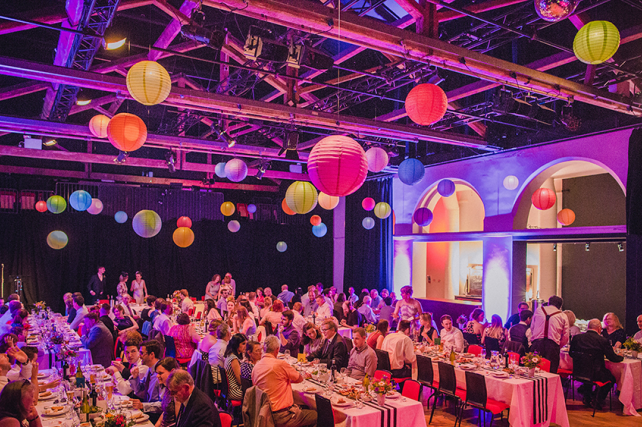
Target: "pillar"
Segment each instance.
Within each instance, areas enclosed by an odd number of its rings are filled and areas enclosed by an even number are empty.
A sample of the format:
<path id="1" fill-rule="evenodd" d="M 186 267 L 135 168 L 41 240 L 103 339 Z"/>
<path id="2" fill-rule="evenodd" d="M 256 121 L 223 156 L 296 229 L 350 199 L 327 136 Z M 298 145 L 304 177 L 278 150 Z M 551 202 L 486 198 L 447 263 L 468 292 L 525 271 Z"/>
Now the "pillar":
<path id="1" fill-rule="evenodd" d="M 344 284 L 345 254 L 345 210 L 346 204 L 345 197 L 339 197 L 339 203 L 333 210 L 333 285 L 335 286 L 339 293 L 344 292 L 343 288 Z"/>
<path id="2" fill-rule="evenodd" d="M 512 236 L 506 235 L 507 236 L 487 237 L 483 238 L 483 263 L 484 267 L 483 276 L 482 305 L 488 319 L 494 314 L 498 314 L 505 321 L 510 310 L 511 296 L 512 267 L 513 245 Z"/>

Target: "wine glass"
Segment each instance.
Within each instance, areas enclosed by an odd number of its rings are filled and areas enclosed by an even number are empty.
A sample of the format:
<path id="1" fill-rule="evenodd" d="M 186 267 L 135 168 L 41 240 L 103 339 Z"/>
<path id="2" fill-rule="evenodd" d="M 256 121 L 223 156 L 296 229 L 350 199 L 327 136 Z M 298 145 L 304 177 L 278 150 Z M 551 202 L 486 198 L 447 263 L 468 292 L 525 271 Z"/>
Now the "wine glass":
<path id="1" fill-rule="evenodd" d="M 286 360 L 290 358 L 290 350 L 285 350 L 284 352 L 284 356 Z"/>

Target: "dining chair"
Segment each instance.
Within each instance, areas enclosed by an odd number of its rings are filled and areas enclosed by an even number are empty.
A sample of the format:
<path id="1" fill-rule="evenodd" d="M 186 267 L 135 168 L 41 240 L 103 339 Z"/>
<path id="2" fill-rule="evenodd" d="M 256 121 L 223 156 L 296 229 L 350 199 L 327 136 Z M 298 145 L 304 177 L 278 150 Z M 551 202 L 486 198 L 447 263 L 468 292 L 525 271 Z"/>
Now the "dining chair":
<path id="1" fill-rule="evenodd" d="M 221 399 L 226 407 L 226 412 L 230 413 L 230 410 L 234 410 L 235 407 L 239 407 L 242 405 L 242 401 L 229 399 L 229 384 L 227 374 L 224 368 L 219 366 L 218 368 L 219 370 L 221 381 L 220 385 Z"/>
<path id="2" fill-rule="evenodd" d="M 586 384 L 590 384 L 591 391 L 595 385 L 597 387 L 592 397 L 593 410 L 593 416 L 594 418 L 597 407 L 597 397 L 599 390 L 608 386 L 611 392 L 614 384 L 610 381 L 602 382 L 595 380 L 595 375 L 598 369 L 598 363 L 601 362 L 595 358 L 597 357 L 589 353 L 579 352 L 572 352 L 571 356 L 573 359 L 573 371 L 572 373 L 574 380 L 579 381 Z M 612 393 L 609 393 L 609 410 L 612 410 Z"/>
<path id="3" fill-rule="evenodd" d="M 423 385 L 429 388 L 432 392 L 431 396 L 429 396 L 428 400 L 435 395 L 435 393 L 439 386 L 439 382 L 434 380 L 434 374 L 432 361 L 429 357 L 421 355 L 417 355 L 417 365 L 418 371 L 417 380 Z"/>
<path id="4" fill-rule="evenodd" d="M 477 345 L 470 345 L 468 348 L 468 352 L 475 355 L 476 356 L 481 356 L 483 349 L 481 346 Z"/>
<path id="5" fill-rule="evenodd" d="M 169 357 L 176 358 L 176 351 L 174 337 L 167 335 L 164 336 L 165 342 L 165 357 Z"/>
<path id="6" fill-rule="evenodd" d="M 353 343 L 351 339 L 347 337 L 343 337 L 344 343 L 345 343 L 348 355 L 350 355 L 351 351 L 354 348 Z"/>
<path id="7" fill-rule="evenodd" d="M 376 352 L 378 361 L 377 366 L 377 370 L 381 370 L 385 371 L 392 372 L 389 355 L 387 351 L 376 349 L 375 352 Z M 408 377 L 396 377 L 392 376 L 392 380 L 393 380 L 402 388 L 405 381 L 412 378 Z"/>
<path id="8" fill-rule="evenodd" d="M 492 355 L 492 352 L 495 351 L 500 352 L 501 350 L 499 342 L 499 339 L 496 338 L 486 337 L 484 339 L 484 345 L 486 352 L 486 359 L 490 359 Z"/>
<path id="9" fill-rule="evenodd" d="M 509 363 L 512 363 L 516 365 L 519 365 L 521 357 L 519 353 L 515 352 L 508 352 L 507 354 L 509 361 Z"/>
<path id="10" fill-rule="evenodd" d="M 539 367 L 542 371 L 548 372 L 550 373 L 551 362 L 547 359 L 542 357 L 540 362 Z"/>
<path id="11" fill-rule="evenodd" d="M 404 383 L 404 387 L 402 392 L 402 396 L 409 398 L 413 400 L 420 401 L 422 386 L 420 383 L 414 380 L 408 380 Z"/>
<path id="12" fill-rule="evenodd" d="M 324 397 L 319 394 L 315 394 L 316 408 L 318 416 L 317 421 L 317 426 L 334 426 L 335 424 L 334 416 L 331 401 Z"/>
<path id="13" fill-rule="evenodd" d="M 433 403 L 429 424 L 432 422 L 433 417 L 436 406 L 438 396 L 449 396 L 455 399 L 456 403 L 456 414 L 459 409 L 459 404 L 466 400 L 466 390 L 459 389 L 456 385 L 456 376 L 454 366 L 448 363 L 438 362 L 439 384 Z M 455 420 L 455 426 L 457 423 L 457 417 Z"/>
<path id="14" fill-rule="evenodd" d="M 463 417 L 464 406 L 468 405 L 480 410 L 479 419 L 484 414 L 482 425 L 485 425 L 485 413 L 489 412 L 491 416 L 489 427 L 492 427 L 494 416 L 500 413 L 503 419 L 503 411 L 509 409 L 510 406 L 502 402 L 487 398 L 486 378 L 483 375 L 468 371 L 465 372 L 466 384 L 466 396 L 457 416 L 460 424 Z"/>
<path id="15" fill-rule="evenodd" d="M 464 338 L 466 342 L 468 342 L 469 345 L 476 345 L 480 344 L 479 340 L 476 334 L 474 334 L 466 332 L 462 332 Z"/>
<path id="16" fill-rule="evenodd" d="M 232 423 L 232 418 L 229 414 L 222 412 L 219 413 L 221 423 L 221 427 L 231 427 Z"/>
<path id="17" fill-rule="evenodd" d="M 379 380 L 383 378 L 386 378 L 390 380 L 392 377 L 392 376 L 391 372 L 383 370 L 376 370 L 373 377 L 375 380 Z"/>

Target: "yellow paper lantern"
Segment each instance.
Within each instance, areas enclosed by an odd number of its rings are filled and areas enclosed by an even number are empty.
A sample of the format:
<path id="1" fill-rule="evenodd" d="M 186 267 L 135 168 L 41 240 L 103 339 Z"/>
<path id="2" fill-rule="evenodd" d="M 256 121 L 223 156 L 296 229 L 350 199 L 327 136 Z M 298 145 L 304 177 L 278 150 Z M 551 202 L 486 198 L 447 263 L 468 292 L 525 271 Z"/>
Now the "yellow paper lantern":
<path id="1" fill-rule="evenodd" d="M 169 73 L 158 63 L 154 61 L 140 61 L 130 68 L 127 74 L 126 82 L 129 93 L 135 100 L 145 105 L 155 105 L 163 102 L 167 97 L 171 91 L 171 79 Z"/>
<path id="2" fill-rule="evenodd" d="M 110 120 L 107 116 L 100 114 L 95 116 L 90 120 L 89 125 L 90 132 L 95 136 L 101 138 L 106 138 L 108 135 L 107 130 Z"/>
<path id="3" fill-rule="evenodd" d="M 58 230 L 50 232 L 47 238 L 47 244 L 53 249 L 59 250 L 63 248 L 67 245 L 68 241 L 67 235 L 63 231 Z"/>
<path id="4" fill-rule="evenodd" d="M 296 181 L 291 184 L 286 192 L 285 200 L 289 208 L 296 213 L 301 214 L 306 214 L 316 207 L 318 195 L 316 188 L 310 182 L 300 181 Z"/>
<path id="5" fill-rule="evenodd" d="M 583 26 L 576 35 L 573 44 L 573 50 L 577 58 L 582 62 L 593 65 L 603 63 L 612 57 L 618 49 L 620 44 L 620 35 L 618 30 L 612 22 L 604 21 L 592 21 Z"/>
<path id="6" fill-rule="evenodd" d="M 391 208 L 389 204 L 385 202 L 380 202 L 376 204 L 374 208 L 374 212 L 375 216 L 381 219 L 384 219 L 389 217 L 391 213 Z"/>
<path id="7" fill-rule="evenodd" d="M 333 209 L 338 205 L 339 201 L 339 197 L 333 196 L 328 195 L 322 192 L 319 192 L 318 199 L 318 203 L 323 209 L 327 210 L 331 210 Z"/>
<path id="8" fill-rule="evenodd" d="M 221 208 L 221 213 L 225 216 L 231 216 L 235 211 L 235 207 L 233 203 L 228 201 L 222 204 L 220 210 Z"/>
<path id="9" fill-rule="evenodd" d="M 179 227 L 174 231 L 173 236 L 173 240 L 176 245 L 182 248 L 189 247 L 194 241 L 194 237 L 195 237 L 193 232 L 190 228 L 186 227 Z"/>

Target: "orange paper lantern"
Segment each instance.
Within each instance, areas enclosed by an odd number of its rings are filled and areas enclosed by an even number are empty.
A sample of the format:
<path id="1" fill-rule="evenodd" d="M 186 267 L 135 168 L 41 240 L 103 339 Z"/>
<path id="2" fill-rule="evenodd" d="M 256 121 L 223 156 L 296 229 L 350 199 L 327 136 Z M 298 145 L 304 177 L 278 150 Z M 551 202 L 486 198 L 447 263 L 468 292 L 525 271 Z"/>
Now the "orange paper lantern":
<path id="1" fill-rule="evenodd" d="M 313 215 L 310 219 L 310 223 L 314 226 L 321 224 L 322 220 L 320 216 L 318 215 Z"/>
<path id="2" fill-rule="evenodd" d="M 89 127 L 91 133 L 95 136 L 101 138 L 106 138 L 108 135 L 107 131 L 110 120 L 107 116 L 100 114 L 95 116 L 90 120 Z"/>
<path id="3" fill-rule="evenodd" d="M 571 209 L 565 208 L 567 209 L 562 209 L 557 215 L 557 219 L 560 224 L 564 226 L 567 226 L 572 224 L 575 220 L 575 213 Z"/>
<path id="4" fill-rule="evenodd" d="M 295 215 L 296 213 L 290 209 L 286 202 L 286 199 L 284 198 L 281 205 L 284 212 L 289 215 Z"/>
<path id="5" fill-rule="evenodd" d="M 533 193 L 532 198 L 532 203 L 537 209 L 541 210 L 545 210 L 549 209 L 555 205 L 556 201 L 556 195 L 554 191 L 550 189 L 546 188 L 540 188 Z"/>
<path id="6" fill-rule="evenodd" d="M 437 85 L 425 83 L 415 86 L 406 97 L 405 106 L 406 111 L 410 119 L 414 122 L 420 125 L 430 125 L 440 120 L 446 112 L 448 104 L 448 100 L 444 91 Z"/>
<path id="7" fill-rule="evenodd" d="M 114 147 L 121 151 L 130 152 L 137 150 L 145 143 L 147 136 L 147 129 L 145 124 L 142 119 L 135 115 L 127 113 L 119 113 L 111 119 L 107 128 L 108 139 Z"/>
<path id="8" fill-rule="evenodd" d="M 173 240 L 178 247 L 184 248 L 189 247 L 194 241 L 195 236 L 193 232 L 190 228 L 186 227 L 179 227 L 174 231 L 173 236 Z"/>

